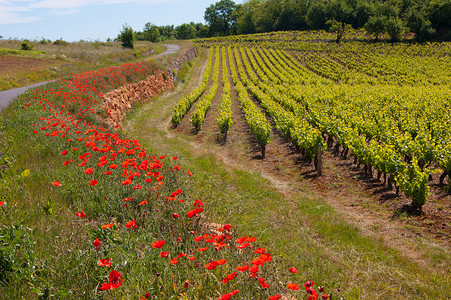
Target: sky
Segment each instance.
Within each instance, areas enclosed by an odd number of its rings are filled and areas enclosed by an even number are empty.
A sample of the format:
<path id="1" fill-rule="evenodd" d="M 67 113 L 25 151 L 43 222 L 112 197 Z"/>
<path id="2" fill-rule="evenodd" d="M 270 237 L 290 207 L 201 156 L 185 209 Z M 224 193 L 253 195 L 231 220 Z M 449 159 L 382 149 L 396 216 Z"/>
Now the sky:
<path id="1" fill-rule="evenodd" d="M 44 38 L 52 40 L 61 39 L 70 42 L 76 42 L 81 40 L 90 41 L 104 41 L 108 38 L 116 38 L 125 24 L 129 25 L 136 31 L 142 31 L 145 24 L 149 22 L 158 26 L 169 25 L 178 25 L 191 22 L 199 23 L 205 23 L 204 16 L 205 9 L 219 0 L 0 0 L 0 35 L 5 39 L 17 39 L 40 40 Z M 233 1 L 238 4 L 245 1 Z"/>

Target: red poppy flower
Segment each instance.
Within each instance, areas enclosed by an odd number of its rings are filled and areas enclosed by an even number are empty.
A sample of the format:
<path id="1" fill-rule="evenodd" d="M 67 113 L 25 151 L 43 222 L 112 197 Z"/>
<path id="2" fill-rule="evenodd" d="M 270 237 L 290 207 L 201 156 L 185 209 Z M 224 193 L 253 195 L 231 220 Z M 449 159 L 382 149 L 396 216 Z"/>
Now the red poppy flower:
<path id="1" fill-rule="evenodd" d="M 111 224 L 102 225 L 102 229 L 105 229 L 113 227 L 114 224 L 113 223 L 109 223 Z"/>
<path id="2" fill-rule="evenodd" d="M 174 214 L 173 212 L 172 217 L 175 219 L 179 217 L 179 214 L 175 213 Z"/>
<path id="3" fill-rule="evenodd" d="M 204 205 L 202 201 L 198 199 L 196 199 L 193 206 L 195 207 L 199 207 L 200 208 L 204 206 L 202 205 Z"/>
<path id="4" fill-rule="evenodd" d="M 239 249 L 243 249 L 249 246 L 249 243 L 245 243 L 239 246 L 236 247 Z"/>
<path id="5" fill-rule="evenodd" d="M 157 241 L 151 244 L 153 248 L 162 248 L 164 246 L 165 242 L 166 241 L 160 240 L 158 241 Z"/>
<path id="6" fill-rule="evenodd" d="M 258 271 L 259 271 L 259 267 L 255 265 L 249 268 L 249 272 L 253 274 L 255 276 Z"/>
<path id="7" fill-rule="evenodd" d="M 328 298 L 330 297 L 326 294 L 324 294 L 320 297 L 324 300 L 330 299 Z"/>
<path id="8" fill-rule="evenodd" d="M 270 262 L 272 259 L 271 255 L 268 253 L 263 253 L 262 255 L 261 253 L 260 259 L 265 262 Z"/>
<path id="9" fill-rule="evenodd" d="M 62 186 L 61 182 L 59 181 L 54 181 L 52 184 L 52 185 L 57 186 Z"/>
<path id="10" fill-rule="evenodd" d="M 87 168 L 84 172 L 87 174 L 92 174 L 93 173 L 93 169 L 91 168 Z"/>
<path id="11" fill-rule="evenodd" d="M 263 288 L 269 288 L 270 286 L 270 285 L 266 283 L 264 278 L 259 278 L 258 280 L 260 284 L 261 284 Z"/>
<path id="12" fill-rule="evenodd" d="M 91 186 L 94 186 L 98 184 L 98 181 L 94 179 L 95 180 L 91 180 L 90 183 Z"/>
<path id="13" fill-rule="evenodd" d="M 203 252 L 207 250 L 209 248 L 207 247 L 203 248 L 200 248 L 196 249 L 200 252 Z"/>
<path id="14" fill-rule="evenodd" d="M 4 205 L 6 203 L 4 201 L 0 201 L 0 207 Z"/>
<path id="15" fill-rule="evenodd" d="M 207 270 L 211 270 L 215 269 L 218 265 L 216 261 L 211 261 L 209 264 L 208 262 L 206 266 Z"/>
<path id="16" fill-rule="evenodd" d="M 106 175 L 110 175 L 113 173 L 111 171 L 107 171 L 103 174 Z"/>
<path id="17" fill-rule="evenodd" d="M 189 282 L 187 279 L 184 283 L 184 288 L 187 289 L 189 288 Z"/>
<path id="18" fill-rule="evenodd" d="M 281 298 L 281 296 L 279 295 L 273 295 L 275 296 L 270 296 L 269 295 L 268 300 L 280 300 Z"/>
<path id="19" fill-rule="evenodd" d="M 260 258 L 257 258 L 252 260 L 252 264 L 256 266 L 260 265 L 263 266 L 265 262 Z"/>
<path id="20" fill-rule="evenodd" d="M 312 291 L 309 297 L 308 296 L 308 300 L 318 300 L 319 295 L 316 291 L 311 288 L 309 288 L 313 290 Z"/>
<path id="21" fill-rule="evenodd" d="M 243 237 L 242 237 L 236 240 L 237 243 L 239 244 L 243 244 L 246 240 L 246 239 L 249 237 L 245 236 Z"/>
<path id="22" fill-rule="evenodd" d="M 78 212 L 74 214 L 79 217 L 84 218 L 86 217 L 86 215 L 82 209 L 81 212 Z"/>
<path id="23" fill-rule="evenodd" d="M 113 164 L 108 167 L 111 169 L 116 169 L 118 166 L 119 165 Z"/>
<path id="24" fill-rule="evenodd" d="M 256 248 L 258 249 L 254 250 L 254 253 L 260 254 L 264 253 L 266 249 L 264 248 Z"/>
<path id="25" fill-rule="evenodd" d="M 226 232 L 230 232 L 232 227 L 230 224 L 225 224 L 224 226 L 219 229 L 218 230 L 218 231 L 222 232 L 226 230 L 228 231 Z"/>
<path id="26" fill-rule="evenodd" d="M 292 283 L 287 285 L 288 289 L 293 290 L 299 290 L 299 286 L 298 284 L 294 284 Z"/>
<path id="27" fill-rule="evenodd" d="M 248 269 L 249 269 L 249 265 L 248 264 L 244 266 L 238 266 L 236 269 L 237 271 L 244 272 Z"/>
<path id="28" fill-rule="evenodd" d="M 172 157 L 173 160 L 177 160 L 178 158 L 179 157 L 174 157 L 176 156 Z"/>
<path id="29" fill-rule="evenodd" d="M 127 229 L 128 228 L 132 228 L 130 227 L 137 228 L 136 221 L 134 220 L 132 220 L 130 221 L 126 224 Z"/>
<path id="30" fill-rule="evenodd" d="M 190 218 L 191 218 L 202 212 L 203 212 L 203 208 L 197 208 L 192 210 L 191 210 L 187 213 L 187 217 Z"/>
<path id="31" fill-rule="evenodd" d="M 169 253 L 170 252 L 162 251 L 159 255 L 159 257 L 168 257 Z"/>
<path id="32" fill-rule="evenodd" d="M 93 241 L 93 245 L 97 248 L 95 249 L 98 250 L 99 246 L 100 248 L 101 242 L 97 237 L 94 242 Z"/>
<path id="33" fill-rule="evenodd" d="M 227 260 L 225 259 L 221 259 L 217 261 L 216 260 L 217 265 L 221 265 L 225 264 Z"/>
<path id="34" fill-rule="evenodd" d="M 62 150 L 62 155 L 66 155 L 68 152 L 68 150 L 64 150 L 63 152 Z"/>
<path id="35" fill-rule="evenodd" d="M 103 283 L 101 288 L 99 289 L 101 290 L 105 290 L 117 288 L 121 286 L 123 281 L 121 273 L 118 272 L 114 270 L 110 272 L 109 278 L 109 282 L 107 283 Z"/>
<path id="36" fill-rule="evenodd" d="M 289 272 L 294 273 L 298 273 L 298 270 L 296 268 L 292 267 L 293 268 L 289 268 Z"/>
<path id="37" fill-rule="evenodd" d="M 141 206 L 142 205 L 148 204 L 148 201 L 146 200 L 144 200 L 138 204 Z"/>
<path id="38" fill-rule="evenodd" d="M 196 259 L 196 256 L 191 256 L 193 257 L 188 257 L 189 261 L 190 259 L 191 261 Z"/>
<path id="39" fill-rule="evenodd" d="M 258 240 L 254 237 L 249 237 L 246 239 L 246 243 L 247 242 L 253 243 L 257 241 Z"/>
<path id="40" fill-rule="evenodd" d="M 174 265 L 178 263 L 179 261 L 178 262 L 178 257 L 175 257 L 171 259 L 170 262 L 170 263 Z"/>
<path id="41" fill-rule="evenodd" d="M 314 282 L 312 281 L 307 281 L 304 285 L 305 289 L 308 290 L 308 288 L 313 287 L 314 286 Z"/>
<path id="42" fill-rule="evenodd" d="M 111 267 L 111 258 L 107 259 L 100 259 L 98 263 L 96 264 L 100 266 Z"/>

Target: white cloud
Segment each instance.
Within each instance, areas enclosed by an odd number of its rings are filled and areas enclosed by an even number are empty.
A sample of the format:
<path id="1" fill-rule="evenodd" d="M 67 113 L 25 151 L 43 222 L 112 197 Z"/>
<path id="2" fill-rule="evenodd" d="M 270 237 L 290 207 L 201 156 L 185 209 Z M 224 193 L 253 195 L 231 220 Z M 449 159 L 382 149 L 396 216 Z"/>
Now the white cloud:
<path id="1" fill-rule="evenodd" d="M 27 23 L 42 19 L 46 15 L 68 15 L 75 14 L 81 11 L 83 7 L 117 4 L 142 5 L 149 5 L 167 3 L 173 2 L 175 0 L 0 0 L 0 24 L 12 24 Z"/>
<path id="2" fill-rule="evenodd" d="M 27 23 L 35 21 L 41 19 L 38 17 L 28 16 L 21 14 L 29 11 L 29 9 L 25 7 L 15 6 L 11 6 L 7 5 L 10 3 L 4 1 L 0 1 L 0 24 L 10 24 Z"/>

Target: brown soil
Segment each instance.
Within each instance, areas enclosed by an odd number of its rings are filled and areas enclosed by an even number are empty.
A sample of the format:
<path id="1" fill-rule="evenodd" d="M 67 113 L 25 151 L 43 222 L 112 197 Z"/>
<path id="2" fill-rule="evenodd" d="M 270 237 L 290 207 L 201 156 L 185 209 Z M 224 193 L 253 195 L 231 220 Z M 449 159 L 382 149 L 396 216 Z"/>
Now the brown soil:
<path id="1" fill-rule="evenodd" d="M 38 71 L 42 71 L 47 69 L 51 67 L 59 66 L 62 62 L 55 60 L 51 60 L 35 58 L 30 58 L 11 56 L 0 56 L 0 76 L 11 76 L 19 74 L 23 74 Z"/>

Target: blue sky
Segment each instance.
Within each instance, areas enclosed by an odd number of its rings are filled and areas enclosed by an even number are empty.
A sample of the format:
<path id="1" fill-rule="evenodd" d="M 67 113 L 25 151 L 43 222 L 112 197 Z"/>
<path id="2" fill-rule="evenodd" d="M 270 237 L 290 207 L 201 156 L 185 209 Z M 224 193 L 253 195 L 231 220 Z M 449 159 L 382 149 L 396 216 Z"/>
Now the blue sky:
<path id="1" fill-rule="evenodd" d="M 92 40 L 99 40 L 103 41 L 109 38 L 115 38 L 126 23 L 137 31 L 141 31 L 146 23 L 150 22 L 159 26 L 164 25 L 178 25 L 192 21 L 205 23 L 203 16 L 206 8 L 220 0 L 91 0 L 0 0 L 0 35 L 5 39 L 20 39 L 39 40 L 44 37 L 53 40 L 62 38 L 67 41 Z M 245 2 L 235 0 L 236 4 Z"/>

